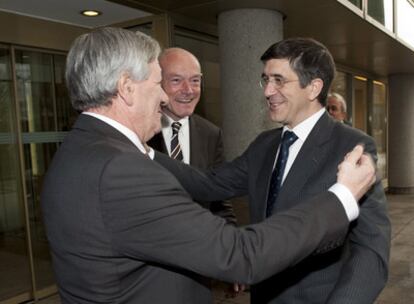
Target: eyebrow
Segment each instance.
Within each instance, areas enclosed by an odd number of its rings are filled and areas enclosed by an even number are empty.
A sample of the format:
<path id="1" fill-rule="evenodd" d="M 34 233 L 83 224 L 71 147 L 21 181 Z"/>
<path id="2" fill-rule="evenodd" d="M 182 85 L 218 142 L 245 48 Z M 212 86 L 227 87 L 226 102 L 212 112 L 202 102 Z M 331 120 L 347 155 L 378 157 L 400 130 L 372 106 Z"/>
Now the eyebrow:
<path id="1" fill-rule="evenodd" d="M 181 78 L 190 79 L 197 77 L 202 77 L 203 75 L 202 73 L 196 74 L 191 76 L 187 78 L 183 75 L 177 74 L 176 73 L 172 74 L 166 75 L 167 78 L 172 78 L 177 77 Z"/>
<path id="2" fill-rule="evenodd" d="M 261 77 L 278 77 L 285 78 L 283 75 L 279 74 L 270 74 L 268 75 L 264 73 L 262 73 Z"/>

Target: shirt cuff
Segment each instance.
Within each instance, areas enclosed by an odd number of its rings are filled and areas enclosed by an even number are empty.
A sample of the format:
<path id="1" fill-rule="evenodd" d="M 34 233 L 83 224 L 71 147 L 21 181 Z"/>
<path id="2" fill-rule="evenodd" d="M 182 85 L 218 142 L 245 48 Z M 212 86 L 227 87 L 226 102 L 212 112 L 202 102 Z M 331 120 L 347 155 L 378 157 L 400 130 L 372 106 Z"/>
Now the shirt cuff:
<path id="1" fill-rule="evenodd" d="M 356 219 L 359 215 L 359 207 L 357 202 L 350 190 L 345 186 L 343 184 L 337 183 L 336 183 L 328 189 L 328 190 L 336 195 L 342 204 L 344 208 L 348 218 L 350 222 Z"/>

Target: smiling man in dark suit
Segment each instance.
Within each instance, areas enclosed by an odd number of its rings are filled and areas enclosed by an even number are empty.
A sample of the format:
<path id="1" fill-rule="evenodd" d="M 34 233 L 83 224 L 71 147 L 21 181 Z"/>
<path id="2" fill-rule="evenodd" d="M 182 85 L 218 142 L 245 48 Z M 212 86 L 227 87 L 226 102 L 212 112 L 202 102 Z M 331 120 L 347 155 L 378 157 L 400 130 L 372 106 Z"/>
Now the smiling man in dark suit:
<path id="1" fill-rule="evenodd" d="M 163 108 L 162 131 L 154 136 L 147 144 L 153 148 L 185 163 L 201 169 L 205 169 L 218 164 L 224 161 L 222 132 L 217 126 L 193 112 L 201 99 L 202 75 L 200 63 L 193 54 L 181 48 L 170 48 L 163 51 L 159 57 L 159 61 L 162 72 L 162 86 L 168 97 L 168 103 Z M 231 203 L 223 200 L 215 202 L 199 202 L 203 207 L 209 210 L 214 214 L 223 217 L 230 223 L 236 223 Z"/>
<path id="2" fill-rule="evenodd" d="M 174 176 L 152 159 L 154 151 L 147 151 L 144 143 L 160 130 L 161 104 L 167 97 L 161 86 L 161 71 L 157 59 L 160 50 L 157 42 L 145 34 L 114 28 L 101 28 L 76 38 L 67 56 L 66 81 L 73 107 L 82 112 L 56 153 L 46 176 L 41 197 L 43 216 L 51 251 L 56 279 L 62 303 L 134 303 L 147 304 L 160 303 L 177 304 L 190 303 L 205 304 L 213 302 L 211 292 L 195 274 L 233 282 L 256 283 L 297 262 L 312 253 L 331 249 L 339 245 L 347 230 L 350 221 L 357 216 L 358 208 L 356 202 L 374 182 L 375 170 L 370 158 L 362 154 L 362 149 L 357 147 L 343 163 L 338 173 L 338 185 L 343 184 L 351 197 L 344 197 L 334 189 L 323 191 L 316 197 L 290 210 L 270 217 L 262 223 L 238 229 L 194 203 Z M 317 201 L 319 208 L 312 207 Z"/>
<path id="3" fill-rule="evenodd" d="M 250 215 L 253 223 L 260 223 L 273 214 L 284 213 L 299 202 L 327 189 L 336 179 L 337 166 L 352 147 L 359 143 L 363 143 L 367 152 L 376 158 L 376 149 L 373 139 L 360 131 L 332 119 L 325 110 L 327 94 L 335 73 L 334 61 L 327 48 L 313 39 L 291 38 L 279 42 L 269 47 L 261 58 L 264 68 L 260 83 L 266 97 L 270 116 L 273 121 L 281 123 L 283 127 L 263 132 L 255 139 L 241 156 L 206 173 L 196 171 L 157 155 L 158 160 L 173 172 L 193 197 L 213 200 L 240 194 L 249 196 Z M 323 303 L 339 304 L 343 303 L 362 304 L 373 303 L 387 281 L 390 244 L 390 223 L 386 208 L 386 200 L 381 181 L 377 180 L 374 186 L 361 200 L 361 215 L 351 226 L 344 245 L 324 254 L 314 255 L 281 273 L 252 287 L 251 292 L 252 303 L 296 304 Z M 318 209 L 319 205 L 315 203 L 314 208 Z"/>

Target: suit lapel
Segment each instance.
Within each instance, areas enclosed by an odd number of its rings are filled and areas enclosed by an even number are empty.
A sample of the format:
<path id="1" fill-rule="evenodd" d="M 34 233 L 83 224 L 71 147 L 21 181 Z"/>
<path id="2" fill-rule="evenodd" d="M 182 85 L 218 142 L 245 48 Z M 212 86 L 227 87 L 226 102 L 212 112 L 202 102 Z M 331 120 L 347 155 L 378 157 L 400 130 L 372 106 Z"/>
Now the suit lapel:
<path id="1" fill-rule="evenodd" d="M 257 168 L 259 173 L 256 183 L 256 186 L 254 190 L 256 196 L 254 200 L 258 202 L 258 206 L 250 209 L 252 213 L 258 212 L 258 214 L 252 214 L 251 218 L 256 222 L 263 220 L 266 216 L 267 200 L 272 172 L 275 161 L 275 157 L 281 140 L 282 128 L 278 128 L 273 133 L 268 142 L 266 142 L 263 148 L 266 153 L 261 167 Z"/>
<path id="2" fill-rule="evenodd" d="M 291 168 L 279 193 L 277 201 L 275 205 L 276 210 L 284 209 L 292 204 L 292 202 L 298 202 L 301 200 L 296 198 L 300 198 L 300 193 L 308 181 L 311 176 L 315 176 L 316 173 L 324 163 L 327 157 L 329 157 L 328 153 L 329 145 L 326 145 L 332 133 L 333 125 L 334 125 L 326 113 L 319 119 L 307 138 L 297 156 Z"/>
<path id="3" fill-rule="evenodd" d="M 203 134 L 203 129 L 198 127 L 197 120 L 197 116 L 193 115 L 189 117 L 189 122 L 190 144 L 190 165 L 200 168 L 206 167 L 203 165 L 203 161 L 206 157 L 207 150 L 203 146 L 203 141 L 206 140 Z"/>
<path id="4" fill-rule="evenodd" d="M 165 154 L 168 154 L 168 152 L 165 141 L 164 140 L 162 132 L 159 132 L 152 138 L 148 142 L 147 144 L 154 149 Z"/>

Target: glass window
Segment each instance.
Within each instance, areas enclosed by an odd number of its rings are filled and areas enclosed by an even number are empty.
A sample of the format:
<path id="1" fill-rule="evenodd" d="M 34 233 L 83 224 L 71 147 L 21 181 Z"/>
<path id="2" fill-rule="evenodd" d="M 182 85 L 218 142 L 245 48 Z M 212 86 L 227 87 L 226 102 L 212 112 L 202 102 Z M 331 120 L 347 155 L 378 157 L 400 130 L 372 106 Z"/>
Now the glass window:
<path id="1" fill-rule="evenodd" d="M 392 31 L 393 29 L 393 0 L 380 0 L 382 1 L 374 0 L 368 0 L 368 6 L 367 11 L 369 16 L 370 16 L 383 25 L 388 29 Z"/>
<path id="2" fill-rule="evenodd" d="M 49 248 L 43 225 L 40 204 L 40 194 L 44 176 L 59 143 L 71 126 L 78 115 L 71 107 L 64 81 L 65 56 L 23 49 L 14 49 L 15 58 L 16 84 L 13 83 L 11 58 L 9 49 L 0 47 L 0 238 L 0 277 L 9 279 L 0 285 L 0 301 L 18 296 L 30 300 L 34 293 L 45 295 L 53 291 L 54 279 Z M 28 250 L 27 231 L 30 231 L 31 251 Z M 19 136 L 22 141 L 23 159 L 20 158 Z M 31 281 L 31 266 L 33 266 L 35 282 Z M 32 253 L 33 265 L 30 265 L 29 252 Z M 22 134 L 16 133 L 19 126 Z M 31 290 L 34 282 L 36 290 Z M 16 87 L 17 96 L 13 93 Z M 29 227 L 25 224 L 29 221 Z"/>
<path id="3" fill-rule="evenodd" d="M 31 236 L 33 257 L 36 282 L 36 287 L 40 290 L 54 284 L 53 273 L 48 245 L 43 226 L 40 204 L 40 195 L 44 176 L 60 141 L 65 133 L 57 131 L 67 131 L 71 126 L 77 115 L 71 108 L 64 82 L 64 72 L 65 56 L 57 55 L 28 50 L 15 50 L 16 66 L 17 96 L 22 134 L 25 172 L 26 197 Z"/>
<path id="4" fill-rule="evenodd" d="M 8 49 L 0 47 L 0 276 L 1 280 L 0 297 L 0 301 L 10 298 L 31 290 L 31 283 L 30 268 L 27 247 L 23 198 L 21 184 L 20 167 L 18 158 L 19 152 L 16 142 L 17 133 L 16 132 L 14 115 L 13 88 L 11 68 L 11 57 Z"/>
<path id="5" fill-rule="evenodd" d="M 57 131 L 69 131 L 79 114 L 79 113 L 75 111 L 71 105 L 70 99 L 68 93 L 65 83 L 65 70 L 66 56 L 62 55 L 53 55 L 54 67 L 54 83 L 55 91 L 57 123 Z"/>
<path id="6" fill-rule="evenodd" d="M 359 8 L 362 9 L 362 0 L 349 0 L 349 2 L 353 4 Z"/>
<path id="7" fill-rule="evenodd" d="M 402 39 L 413 47 L 414 47 L 414 37 L 413 33 L 414 23 L 414 3 L 410 0 L 397 0 L 397 31 L 396 33 L 398 37 Z"/>
<path id="8" fill-rule="evenodd" d="M 352 123 L 352 98 L 349 96 L 348 91 L 349 91 L 347 78 L 348 80 L 348 74 L 344 72 L 337 71 L 336 75 L 332 83 L 330 92 L 339 94 L 345 99 L 346 105 L 346 110 L 347 114 L 346 121 Z"/>
<path id="9" fill-rule="evenodd" d="M 378 169 L 380 174 L 383 179 L 387 177 L 386 165 L 386 161 L 387 133 L 387 117 L 386 94 L 386 86 L 384 83 L 377 81 L 373 81 L 373 98 L 372 113 L 370 113 L 370 118 L 371 128 L 372 135 L 375 140 L 377 146 L 378 158 Z"/>
<path id="10" fill-rule="evenodd" d="M 354 99 L 353 106 L 354 104 L 353 118 L 354 118 L 353 122 L 353 126 L 367 133 L 367 95 L 368 97 L 367 90 L 367 79 L 363 77 L 358 76 L 354 76 L 353 83 L 353 93 Z"/>

